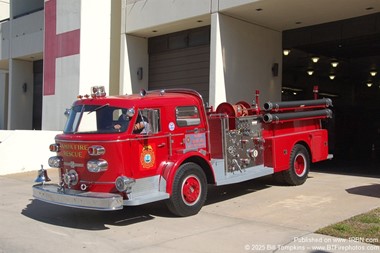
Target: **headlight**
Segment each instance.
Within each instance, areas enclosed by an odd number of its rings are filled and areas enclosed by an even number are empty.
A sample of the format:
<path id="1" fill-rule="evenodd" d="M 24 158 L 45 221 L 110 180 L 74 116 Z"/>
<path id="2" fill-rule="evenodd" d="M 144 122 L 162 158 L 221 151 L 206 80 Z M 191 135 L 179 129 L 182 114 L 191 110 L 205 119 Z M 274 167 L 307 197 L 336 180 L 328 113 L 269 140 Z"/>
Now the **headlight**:
<path id="1" fill-rule="evenodd" d="M 108 162 L 106 160 L 100 159 L 98 160 L 91 160 L 87 162 L 87 167 L 88 171 L 95 173 L 106 171 L 108 168 Z"/>
<path id="2" fill-rule="evenodd" d="M 54 157 L 50 157 L 48 161 L 48 165 L 51 167 L 56 168 L 62 168 L 63 166 L 63 158 L 59 156 L 52 156 Z"/>

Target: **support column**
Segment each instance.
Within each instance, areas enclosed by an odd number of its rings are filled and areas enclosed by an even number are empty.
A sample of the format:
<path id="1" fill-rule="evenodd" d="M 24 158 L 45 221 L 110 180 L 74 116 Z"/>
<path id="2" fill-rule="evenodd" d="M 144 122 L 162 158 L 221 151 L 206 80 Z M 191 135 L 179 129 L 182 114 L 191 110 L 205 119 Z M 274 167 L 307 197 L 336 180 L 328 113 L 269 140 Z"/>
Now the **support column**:
<path id="1" fill-rule="evenodd" d="M 211 48 L 210 55 L 210 79 L 209 98 L 209 102 L 210 106 L 216 106 L 223 102 L 225 102 L 227 98 L 225 84 L 225 80 L 223 51 L 221 37 L 219 13 L 212 13 L 211 16 L 211 29 L 210 50 Z"/>
<path id="2" fill-rule="evenodd" d="M 18 60 L 14 59 L 10 59 L 9 64 L 10 68 L 9 83 L 10 83 L 8 95 L 8 130 L 27 130 L 32 129 L 33 113 L 33 62 Z"/>
<path id="3" fill-rule="evenodd" d="M 122 83 L 120 87 L 120 94 L 130 94 L 139 92 L 140 88 L 148 89 L 149 64 L 148 43 L 147 39 L 135 36 L 125 34 L 122 36 L 121 47 L 122 56 L 121 61 L 121 71 L 120 71 Z M 137 74 L 141 70 L 141 75 Z"/>
<path id="4" fill-rule="evenodd" d="M 9 77 L 8 72 L 2 71 L 0 71 L 0 130 L 6 130 L 7 128 L 8 104 L 8 75 Z"/>

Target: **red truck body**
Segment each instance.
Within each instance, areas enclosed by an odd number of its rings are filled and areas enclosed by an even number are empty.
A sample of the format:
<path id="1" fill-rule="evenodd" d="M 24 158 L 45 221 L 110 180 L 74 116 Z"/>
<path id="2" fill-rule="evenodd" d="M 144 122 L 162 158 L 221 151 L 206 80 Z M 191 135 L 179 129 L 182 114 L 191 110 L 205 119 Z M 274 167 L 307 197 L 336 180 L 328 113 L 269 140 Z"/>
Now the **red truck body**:
<path id="1" fill-rule="evenodd" d="M 46 170 L 39 170 L 38 184 L 33 186 L 33 197 L 46 202 L 73 207 L 100 210 L 116 210 L 128 206 L 139 205 L 165 199 L 170 211 L 179 216 L 187 216 L 196 214 L 204 204 L 207 194 L 207 184 L 220 185 L 236 183 L 272 174 L 286 184 L 297 185 L 305 183 L 311 162 L 318 162 L 329 158 L 327 130 L 322 128 L 321 120 L 332 116 L 330 110 L 331 100 L 309 100 L 288 104 L 281 102 L 274 105 L 264 104 L 265 111 L 259 108 L 258 92 L 254 106 L 242 101 L 234 105 L 223 103 L 215 110 L 205 107 L 201 96 L 195 91 L 182 89 L 145 92 L 139 94 L 107 97 L 101 90 L 95 89 L 92 96 L 81 97 L 72 105 L 63 134 L 56 135 L 55 142 L 49 149 L 57 154 L 49 159 L 49 166 L 59 168 L 60 182 L 57 184 L 48 184 Z M 136 131 L 136 124 L 143 124 L 143 130 Z M 121 120 L 123 115 L 128 115 L 126 123 Z"/>

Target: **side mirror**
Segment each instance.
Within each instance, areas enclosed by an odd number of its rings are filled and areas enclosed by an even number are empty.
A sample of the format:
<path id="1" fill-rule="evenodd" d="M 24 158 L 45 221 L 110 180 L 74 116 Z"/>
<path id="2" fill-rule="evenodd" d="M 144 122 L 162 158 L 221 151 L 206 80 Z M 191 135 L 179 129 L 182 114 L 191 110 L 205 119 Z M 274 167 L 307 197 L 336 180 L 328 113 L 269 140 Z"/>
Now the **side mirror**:
<path id="1" fill-rule="evenodd" d="M 68 117 L 69 117 L 71 110 L 72 109 L 67 109 L 67 107 L 64 113 L 65 116 Z"/>

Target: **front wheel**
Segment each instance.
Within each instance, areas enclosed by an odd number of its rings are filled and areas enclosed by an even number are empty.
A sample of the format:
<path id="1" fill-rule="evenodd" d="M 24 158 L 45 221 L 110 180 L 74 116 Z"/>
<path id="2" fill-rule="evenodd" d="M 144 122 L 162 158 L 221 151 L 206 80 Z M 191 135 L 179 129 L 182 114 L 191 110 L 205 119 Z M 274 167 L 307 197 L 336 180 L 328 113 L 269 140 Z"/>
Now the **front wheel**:
<path id="1" fill-rule="evenodd" d="M 289 169 L 285 171 L 283 171 L 283 178 L 285 182 L 289 185 L 299 185 L 303 184 L 306 180 L 307 179 L 310 167 L 310 156 L 308 151 L 305 146 L 304 146 L 300 144 L 296 144 L 293 148 L 292 152 L 291 152 Z"/>
<path id="2" fill-rule="evenodd" d="M 194 215 L 198 213 L 204 204 L 207 194 L 207 184 L 206 177 L 201 167 L 194 163 L 189 162 L 185 164 L 181 165 L 176 174 L 173 182 L 172 193 L 170 199 L 166 203 L 170 211 L 175 215 L 184 217 Z"/>

